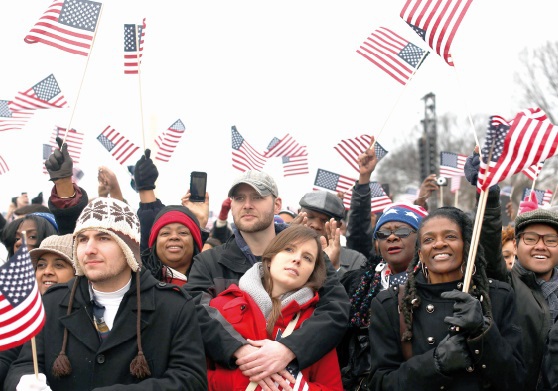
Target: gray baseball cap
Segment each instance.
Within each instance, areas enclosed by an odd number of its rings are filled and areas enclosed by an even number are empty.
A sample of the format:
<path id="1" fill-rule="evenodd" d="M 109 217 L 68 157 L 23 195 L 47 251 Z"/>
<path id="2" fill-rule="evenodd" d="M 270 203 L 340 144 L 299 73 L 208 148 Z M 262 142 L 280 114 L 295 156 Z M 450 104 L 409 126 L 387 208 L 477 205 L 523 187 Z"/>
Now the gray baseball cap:
<path id="1" fill-rule="evenodd" d="M 304 195 L 299 202 L 300 206 L 304 208 L 325 214 L 331 218 L 342 219 L 344 216 L 345 209 L 342 200 L 334 194 L 324 191 L 313 191 Z"/>
<path id="2" fill-rule="evenodd" d="M 229 191 L 228 196 L 233 197 L 236 187 L 241 184 L 247 184 L 254 188 L 258 192 L 260 196 L 265 197 L 271 195 L 278 198 L 278 189 L 276 184 L 274 180 L 271 176 L 264 172 L 250 170 L 245 172 L 236 178 L 233 183 Z"/>

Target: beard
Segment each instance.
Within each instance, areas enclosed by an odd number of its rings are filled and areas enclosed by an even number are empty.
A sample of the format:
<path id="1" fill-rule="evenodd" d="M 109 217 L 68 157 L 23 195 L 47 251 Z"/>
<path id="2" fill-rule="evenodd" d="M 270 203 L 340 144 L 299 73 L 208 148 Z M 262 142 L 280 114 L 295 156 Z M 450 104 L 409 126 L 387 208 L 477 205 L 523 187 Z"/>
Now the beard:
<path id="1" fill-rule="evenodd" d="M 265 213 L 259 218 L 254 222 L 246 222 L 240 219 L 240 221 L 234 221 L 235 224 L 238 230 L 243 233 L 254 233 L 258 232 L 263 231 L 273 224 L 274 216 L 273 209 L 267 213 Z"/>

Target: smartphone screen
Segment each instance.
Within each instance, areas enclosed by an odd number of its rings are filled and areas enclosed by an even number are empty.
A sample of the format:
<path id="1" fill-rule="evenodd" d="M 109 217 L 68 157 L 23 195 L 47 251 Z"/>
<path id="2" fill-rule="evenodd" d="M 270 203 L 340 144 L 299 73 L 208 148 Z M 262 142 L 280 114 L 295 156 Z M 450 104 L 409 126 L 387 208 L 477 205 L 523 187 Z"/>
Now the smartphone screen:
<path id="1" fill-rule="evenodd" d="M 195 171 L 191 173 L 190 184 L 190 201 L 195 202 L 204 202 L 205 198 L 206 189 L 207 181 L 207 173 L 203 172 L 197 172 Z"/>

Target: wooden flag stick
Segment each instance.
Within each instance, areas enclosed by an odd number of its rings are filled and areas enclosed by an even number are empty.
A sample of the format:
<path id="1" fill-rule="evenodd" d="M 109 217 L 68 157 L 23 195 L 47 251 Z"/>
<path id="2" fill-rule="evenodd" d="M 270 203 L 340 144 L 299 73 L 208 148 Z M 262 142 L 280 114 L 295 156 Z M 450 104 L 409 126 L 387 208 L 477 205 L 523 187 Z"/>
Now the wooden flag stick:
<path id="1" fill-rule="evenodd" d="M 558 191 L 558 184 L 557 184 L 553 193 L 550 203 L 550 205 L 552 205 L 557 191 Z"/>
<path id="2" fill-rule="evenodd" d="M 89 52 L 87 56 L 86 62 L 79 86 L 75 101 L 71 112 L 69 122 L 64 135 L 62 145 L 66 140 L 67 135 L 70 130 L 74 115 L 82 88 L 85 77 L 87 70 L 91 54 L 100 22 L 102 14 L 103 8 L 102 2 L 100 4 L 99 16 L 97 20 L 97 24 L 93 35 Z"/>
<path id="3" fill-rule="evenodd" d="M 39 372 L 38 367 L 38 363 L 36 345 L 35 337 L 31 337 L 32 354 L 34 370 L 34 371 L 37 381 Z M 27 242 L 26 231 L 21 231 L 23 243 L 22 241 L 22 244 Z"/>
<path id="4" fill-rule="evenodd" d="M 384 129 L 395 109 L 404 92 L 405 92 L 405 89 L 410 82 L 420 66 L 420 65 L 424 60 L 429 53 L 428 51 L 425 51 L 422 56 L 416 68 L 414 68 L 405 85 L 401 90 L 401 91 L 393 105 L 384 122 L 382 126 L 379 131 L 375 137 L 376 141 L 377 140 Z M 373 147 L 374 143 L 370 146 Z"/>
<path id="5" fill-rule="evenodd" d="M 443 187 L 440 186 L 439 189 L 440 189 L 439 198 L 440 203 L 440 207 L 443 207 L 444 206 L 443 195 Z"/>
<path id="6" fill-rule="evenodd" d="M 487 190 L 482 190 L 480 195 L 474 222 L 473 232 L 467 263 L 466 271 L 464 276 L 463 291 L 468 293 L 474 268 L 475 261 L 480 235 L 487 200 L 488 192 Z M 490 163 L 492 156 L 495 140 L 495 138 L 492 143 L 487 161 L 487 166 L 484 177 L 484 181 L 488 178 L 490 167 Z"/>
<path id="7" fill-rule="evenodd" d="M 141 124 L 141 129 L 143 148 L 145 152 L 146 148 L 145 135 L 144 123 L 143 108 L 142 90 L 140 64 L 141 66 L 140 57 L 140 40 L 138 36 L 138 28 L 137 24 L 134 24 L 134 28 L 136 45 L 137 64 L 138 70 L 138 74 L 139 96 L 140 116 Z M 143 30 L 142 33 L 143 35 Z"/>
<path id="8" fill-rule="evenodd" d="M 459 190 L 456 190 L 454 200 L 454 207 L 456 207 L 457 209 L 458 205 L 458 198 Z"/>

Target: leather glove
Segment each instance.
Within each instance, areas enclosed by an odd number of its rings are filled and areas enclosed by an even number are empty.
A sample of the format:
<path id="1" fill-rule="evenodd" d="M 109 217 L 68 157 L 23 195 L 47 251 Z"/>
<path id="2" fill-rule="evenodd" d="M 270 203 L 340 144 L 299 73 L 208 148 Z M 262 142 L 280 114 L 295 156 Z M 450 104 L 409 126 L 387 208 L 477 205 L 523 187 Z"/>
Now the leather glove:
<path id="1" fill-rule="evenodd" d="M 137 191 L 144 190 L 152 190 L 156 188 L 155 183 L 158 177 L 158 172 L 157 168 L 150 157 L 151 152 L 150 149 L 146 149 L 144 154 L 138 161 L 135 166 L 134 171 L 134 176 L 135 184 Z"/>
<path id="2" fill-rule="evenodd" d="M 474 151 L 473 154 L 467 157 L 464 167 L 464 173 L 466 178 L 468 182 L 474 186 L 478 185 L 477 184 L 478 175 L 480 167 L 480 154 Z"/>
<path id="3" fill-rule="evenodd" d="M 56 141 L 58 145 L 59 149 L 55 149 L 53 152 L 45 162 L 45 166 L 50 176 L 50 180 L 54 181 L 63 178 L 72 177 L 73 171 L 73 162 L 71 158 L 67 149 L 68 148 L 67 143 L 62 144 L 62 140 L 60 137 L 56 137 Z"/>
<path id="4" fill-rule="evenodd" d="M 39 373 L 38 378 L 34 374 L 24 375 L 21 378 L 17 386 L 16 387 L 16 391 L 52 391 L 52 389 L 47 385 L 46 381 L 46 377 L 43 373 Z"/>
<path id="5" fill-rule="evenodd" d="M 465 336 L 462 334 L 457 334 L 452 336 L 448 335 L 441 341 L 434 351 L 434 359 L 437 370 L 443 374 L 450 374 L 455 371 L 467 369 L 472 367 L 472 361 L 470 358 L 468 348 L 465 341 Z"/>
<path id="6" fill-rule="evenodd" d="M 230 211 L 231 207 L 231 198 L 227 198 L 223 201 L 222 205 L 218 218 L 218 219 L 223 221 L 227 220 L 229 211 Z"/>
<path id="7" fill-rule="evenodd" d="M 458 326 L 462 332 L 469 334 L 467 335 L 477 336 L 481 332 L 485 322 L 480 301 L 468 293 L 454 289 L 454 290 L 447 292 L 443 292 L 441 295 L 442 298 L 455 300 L 453 308 L 453 316 L 447 316 L 444 318 L 444 322 L 452 326 Z"/>

